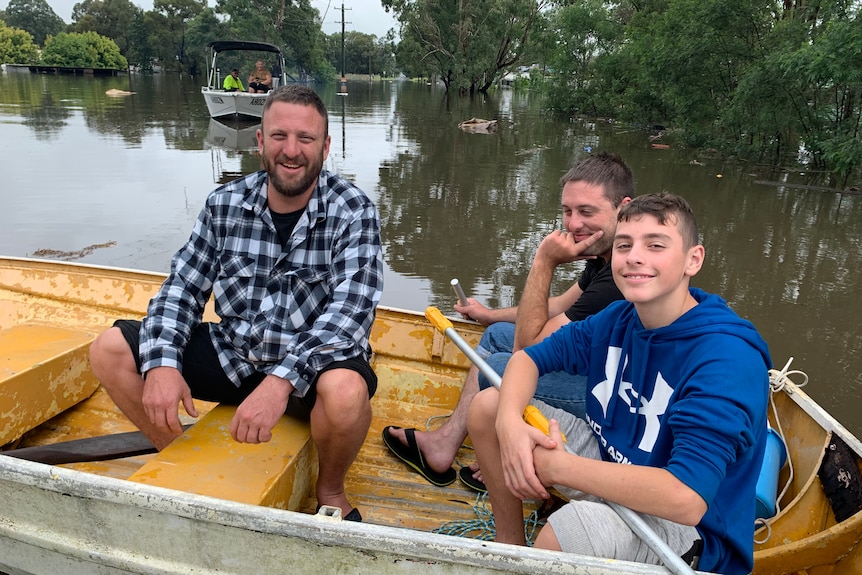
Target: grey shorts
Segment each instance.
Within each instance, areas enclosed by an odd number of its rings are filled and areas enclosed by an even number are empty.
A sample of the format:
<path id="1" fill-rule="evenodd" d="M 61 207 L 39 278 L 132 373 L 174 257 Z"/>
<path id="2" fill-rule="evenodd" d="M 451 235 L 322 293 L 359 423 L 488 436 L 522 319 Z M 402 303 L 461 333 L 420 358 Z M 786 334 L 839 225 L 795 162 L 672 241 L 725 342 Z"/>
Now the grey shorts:
<path id="1" fill-rule="evenodd" d="M 548 521 L 563 551 L 597 557 L 610 558 L 652 564 L 661 564 L 660 559 L 611 507 L 601 499 L 564 486 L 555 486 L 560 493 L 571 500 L 551 515 Z M 568 452 L 594 459 L 601 459 L 598 443 L 589 426 L 585 421 L 565 411 L 548 405 L 538 400 L 532 402 L 547 417 L 557 419 L 567 442 L 565 448 Z M 700 536 L 694 527 L 679 524 L 647 514 L 639 515 L 668 546 L 680 556 L 690 561 L 688 554 L 702 544 Z"/>

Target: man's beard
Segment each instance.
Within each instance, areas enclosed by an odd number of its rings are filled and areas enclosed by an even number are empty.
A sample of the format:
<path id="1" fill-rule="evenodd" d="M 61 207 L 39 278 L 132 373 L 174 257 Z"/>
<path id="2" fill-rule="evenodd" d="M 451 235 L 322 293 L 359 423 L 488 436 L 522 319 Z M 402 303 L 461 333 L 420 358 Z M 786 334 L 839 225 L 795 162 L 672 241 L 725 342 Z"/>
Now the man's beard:
<path id="1" fill-rule="evenodd" d="M 613 243 L 613 234 L 608 234 L 605 229 L 605 234 L 594 244 L 589 248 L 582 252 L 581 256 L 601 256 L 611 250 Z"/>
<path id="2" fill-rule="evenodd" d="M 277 157 L 273 163 L 264 153 L 264 167 L 269 177 L 269 181 L 276 191 L 282 195 L 289 198 L 301 196 L 314 184 L 320 174 L 323 163 L 322 157 L 305 165 L 306 171 L 299 181 L 283 179 L 277 169 L 278 163 L 290 163 L 287 157 L 282 155 Z"/>

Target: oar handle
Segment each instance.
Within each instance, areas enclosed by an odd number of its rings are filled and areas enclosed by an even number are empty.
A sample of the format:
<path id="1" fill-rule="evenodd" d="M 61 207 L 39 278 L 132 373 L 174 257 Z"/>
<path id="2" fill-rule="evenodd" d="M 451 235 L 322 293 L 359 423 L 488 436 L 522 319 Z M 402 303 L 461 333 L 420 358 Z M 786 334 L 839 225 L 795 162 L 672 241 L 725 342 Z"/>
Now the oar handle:
<path id="1" fill-rule="evenodd" d="M 464 306 L 468 305 L 467 297 L 457 278 L 452 279 L 450 283 L 461 305 Z"/>
<path id="2" fill-rule="evenodd" d="M 433 306 L 428 306 L 425 311 L 425 316 L 441 333 L 445 333 L 447 329 L 451 328 L 454 329 L 451 321 L 446 317 L 442 313 L 439 309 Z"/>

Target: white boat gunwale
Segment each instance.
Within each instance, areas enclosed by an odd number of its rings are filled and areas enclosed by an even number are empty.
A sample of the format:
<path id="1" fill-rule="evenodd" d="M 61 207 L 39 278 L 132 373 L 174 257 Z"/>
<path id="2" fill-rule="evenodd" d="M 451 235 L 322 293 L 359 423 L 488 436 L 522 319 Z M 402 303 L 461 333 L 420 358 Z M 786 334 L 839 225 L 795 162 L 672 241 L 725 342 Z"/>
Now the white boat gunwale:
<path id="1" fill-rule="evenodd" d="M 29 489 L 61 495 L 60 502 L 68 502 L 77 508 L 82 501 L 102 503 L 106 506 L 128 506 L 140 513 L 148 512 L 217 525 L 245 532 L 302 540 L 312 545 L 343 548 L 366 555 L 379 554 L 393 559 L 421 563 L 433 573 L 432 564 L 441 567 L 448 573 L 447 565 L 528 574 L 542 572 L 605 574 L 627 573 L 648 575 L 667 572 L 661 567 L 519 547 L 467 538 L 458 538 L 410 529 L 344 521 L 299 512 L 235 502 L 146 484 L 131 484 L 126 480 L 94 475 L 81 471 L 3 456 L 0 460 L 0 494 Z M 77 544 L 65 544 L 37 525 L 7 517 L 0 524 L 0 539 L 13 539 L 90 563 L 95 558 L 101 566 L 123 569 L 138 568 L 143 573 L 151 569 L 152 563 L 145 550 L 113 547 L 102 540 L 95 547 L 85 531 Z M 177 573 L 186 573 L 190 565 L 178 566 Z M 290 559 L 284 558 L 283 568 L 290 565 Z"/>

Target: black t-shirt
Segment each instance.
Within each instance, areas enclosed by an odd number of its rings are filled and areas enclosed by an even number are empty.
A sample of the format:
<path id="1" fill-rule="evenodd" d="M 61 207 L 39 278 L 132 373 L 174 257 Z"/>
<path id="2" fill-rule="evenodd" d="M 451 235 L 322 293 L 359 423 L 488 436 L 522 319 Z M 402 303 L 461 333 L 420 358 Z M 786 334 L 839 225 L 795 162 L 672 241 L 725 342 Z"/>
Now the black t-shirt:
<path id="1" fill-rule="evenodd" d="M 287 249 L 292 232 L 305 210 L 304 209 L 288 213 L 276 213 L 270 209 L 270 213 L 277 231 L 283 249 Z"/>
<path id="2" fill-rule="evenodd" d="M 610 264 L 601 258 L 597 258 L 587 261 L 585 269 L 578 280 L 578 284 L 583 292 L 576 302 L 564 313 L 570 321 L 580 321 L 600 311 L 612 302 L 623 299 L 623 296 L 614 282 Z"/>

